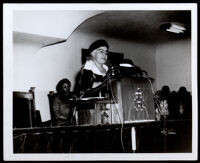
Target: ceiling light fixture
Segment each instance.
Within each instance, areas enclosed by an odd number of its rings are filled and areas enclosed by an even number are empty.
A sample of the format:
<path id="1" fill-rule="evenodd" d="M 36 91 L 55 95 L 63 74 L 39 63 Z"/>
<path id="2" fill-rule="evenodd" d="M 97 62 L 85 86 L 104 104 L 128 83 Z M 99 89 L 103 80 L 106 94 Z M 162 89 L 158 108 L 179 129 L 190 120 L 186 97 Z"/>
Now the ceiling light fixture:
<path id="1" fill-rule="evenodd" d="M 182 25 L 174 23 L 165 23 L 167 24 L 162 24 L 161 27 L 161 29 L 169 32 L 178 33 L 185 33 L 183 32 L 187 29 Z"/>

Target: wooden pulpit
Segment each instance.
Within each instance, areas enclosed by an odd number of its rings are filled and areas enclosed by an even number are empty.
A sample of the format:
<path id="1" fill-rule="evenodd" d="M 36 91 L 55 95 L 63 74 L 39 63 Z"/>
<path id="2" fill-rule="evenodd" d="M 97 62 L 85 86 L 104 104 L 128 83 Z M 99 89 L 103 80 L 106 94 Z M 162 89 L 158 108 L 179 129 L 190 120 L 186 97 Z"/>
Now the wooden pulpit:
<path id="1" fill-rule="evenodd" d="M 91 125 L 100 124 L 117 124 L 126 123 L 144 120 L 145 121 L 149 121 L 155 120 L 155 109 L 154 105 L 153 94 L 149 80 L 147 78 L 129 77 L 122 77 L 116 81 L 116 79 L 108 81 L 109 85 L 107 86 L 109 94 L 108 97 L 102 98 L 103 97 L 96 98 L 92 100 L 81 100 L 78 102 L 80 107 L 81 106 L 79 110 L 84 111 L 84 109 L 88 110 L 86 114 L 78 119 L 82 121 L 87 117 L 87 123 L 86 121 L 80 124 L 93 124 Z M 84 104 L 89 104 L 89 103 L 94 106 L 89 108 L 87 106 L 83 108 Z"/>
<path id="2" fill-rule="evenodd" d="M 123 77 L 118 80 L 112 81 L 111 86 L 111 94 L 114 99 L 115 103 L 112 108 L 112 123 L 121 123 L 123 120 L 123 123 L 136 121 L 145 120 L 155 120 L 155 109 L 154 105 L 153 94 L 150 81 L 146 78 L 128 77 Z"/>

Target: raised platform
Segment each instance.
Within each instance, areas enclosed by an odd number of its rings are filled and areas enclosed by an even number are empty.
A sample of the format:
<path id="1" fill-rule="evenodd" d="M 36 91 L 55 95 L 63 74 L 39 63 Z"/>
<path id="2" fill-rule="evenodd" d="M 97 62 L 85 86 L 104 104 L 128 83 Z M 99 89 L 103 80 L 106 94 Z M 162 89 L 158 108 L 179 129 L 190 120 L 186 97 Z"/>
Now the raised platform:
<path id="1" fill-rule="evenodd" d="M 192 137 L 191 130 L 192 129 L 191 120 L 168 120 L 166 124 L 167 134 L 163 129 L 163 122 L 159 121 L 148 121 L 127 123 L 123 124 L 101 125 L 84 125 L 76 126 L 54 127 L 44 127 L 26 128 L 22 128 L 14 129 L 13 131 L 14 139 L 13 137 L 14 145 L 14 153 L 130 153 L 134 152 L 139 153 L 159 153 L 170 152 L 168 153 L 176 152 L 191 152 Z M 133 127 L 135 131 L 135 135 L 133 135 L 132 131 Z M 136 139 L 135 145 L 134 143 L 133 139 Z"/>

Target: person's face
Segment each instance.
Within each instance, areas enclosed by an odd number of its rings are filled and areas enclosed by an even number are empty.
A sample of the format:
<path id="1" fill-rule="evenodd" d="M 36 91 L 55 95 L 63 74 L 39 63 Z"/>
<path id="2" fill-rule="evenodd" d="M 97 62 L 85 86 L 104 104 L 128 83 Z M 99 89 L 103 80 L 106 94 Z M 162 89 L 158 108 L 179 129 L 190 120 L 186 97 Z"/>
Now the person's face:
<path id="1" fill-rule="evenodd" d="M 63 86 L 63 90 L 65 94 L 68 94 L 70 91 L 70 85 L 68 83 L 64 83 Z"/>
<path id="2" fill-rule="evenodd" d="M 102 64 L 104 64 L 107 60 L 108 55 L 107 57 L 108 53 L 108 48 L 104 46 L 103 46 L 101 47 L 100 47 L 96 49 L 91 53 L 93 60 L 94 60 L 99 63 Z"/>

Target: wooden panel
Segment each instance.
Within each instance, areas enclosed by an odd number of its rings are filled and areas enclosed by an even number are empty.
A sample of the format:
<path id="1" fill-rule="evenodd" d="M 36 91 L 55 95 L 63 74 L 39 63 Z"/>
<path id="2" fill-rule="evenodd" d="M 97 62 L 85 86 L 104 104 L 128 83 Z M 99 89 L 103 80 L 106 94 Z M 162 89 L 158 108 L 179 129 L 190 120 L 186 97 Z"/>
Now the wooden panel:
<path id="1" fill-rule="evenodd" d="M 112 97 L 118 101 L 117 106 L 118 110 L 114 110 L 113 112 L 118 112 L 118 115 L 113 115 L 114 117 L 118 116 L 121 118 L 117 120 L 116 119 L 111 123 L 118 123 L 122 121 L 124 122 L 128 121 L 147 120 L 155 120 L 155 111 L 153 97 L 153 93 L 152 93 L 150 84 L 148 80 L 148 79 L 143 78 L 131 77 L 124 77 L 120 79 L 120 80 L 112 82 Z"/>
<path id="2" fill-rule="evenodd" d="M 35 118 L 34 101 L 34 97 L 32 92 L 13 92 L 13 128 L 17 128 L 32 127 L 35 123 Z"/>
<path id="3" fill-rule="evenodd" d="M 96 124 L 111 124 L 111 117 L 110 104 L 95 104 L 96 116 Z"/>
<path id="4" fill-rule="evenodd" d="M 113 80 L 112 85 L 111 95 L 115 102 L 116 103 L 112 105 L 112 124 L 116 124 L 123 123 L 124 120 L 123 115 L 122 101 L 121 97 L 122 97 L 121 91 L 121 87 L 120 82 L 122 81 L 114 81 Z"/>
<path id="5" fill-rule="evenodd" d="M 147 79 L 141 78 L 122 78 L 119 84 L 120 84 L 121 88 L 121 97 L 122 103 L 123 115 L 124 121 L 144 120 L 154 120 L 155 118 L 155 112 L 153 98 L 153 94 L 151 90 L 150 84 Z"/>
<path id="6" fill-rule="evenodd" d="M 30 100 L 29 100 L 26 98 L 15 98 L 14 96 L 13 103 L 13 127 L 16 128 L 32 127 L 32 122 L 31 105 Z"/>

